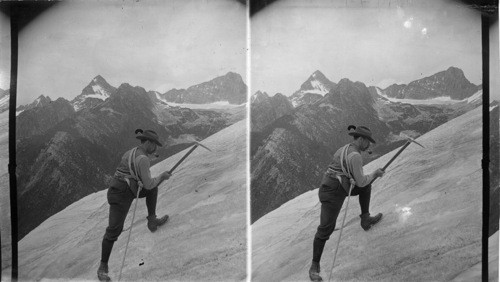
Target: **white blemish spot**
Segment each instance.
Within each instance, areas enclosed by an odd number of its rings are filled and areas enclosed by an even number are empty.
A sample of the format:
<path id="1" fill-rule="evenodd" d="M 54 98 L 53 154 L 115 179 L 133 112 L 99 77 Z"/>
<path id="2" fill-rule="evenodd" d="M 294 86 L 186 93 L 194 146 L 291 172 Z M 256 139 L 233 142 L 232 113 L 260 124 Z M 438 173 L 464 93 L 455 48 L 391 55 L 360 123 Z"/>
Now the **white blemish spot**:
<path id="1" fill-rule="evenodd" d="M 396 211 L 399 215 L 399 218 L 400 222 L 405 223 L 412 214 L 411 209 L 410 207 L 399 207 L 397 204 L 396 207 Z"/>
<path id="2" fill-rule="evenodd" d="M 409 29 L 410 27 L 411 29 L 412 23 L 411 19 L 404 22 L 404 27 Z"/>

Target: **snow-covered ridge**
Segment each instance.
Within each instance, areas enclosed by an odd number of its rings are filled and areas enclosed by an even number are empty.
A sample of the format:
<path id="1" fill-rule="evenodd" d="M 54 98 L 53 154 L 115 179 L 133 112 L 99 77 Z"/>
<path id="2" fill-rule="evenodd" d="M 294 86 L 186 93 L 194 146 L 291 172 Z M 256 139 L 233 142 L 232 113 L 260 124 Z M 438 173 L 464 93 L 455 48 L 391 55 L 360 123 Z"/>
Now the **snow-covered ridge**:
<path id="1" fill-rule="evenodd" d="M 246 103 L 241 104 L 239 105 L 231 104 L 227 101 L 221 101 L 205 104 L 190 104 L 166 102 L 164 99 L 160 99 L 165 102 L 169 105 L 175 107 L 187 108 L 194 109 L 229 109 L 239 107 L 246 104 Z"/>
<path id="2" fill-rule="evenodd" d="M 480 90 L 473 95 L 465 99 L 461 100 L 453 100 L 448 96 L 444 97 L 438 97 L 430 99 L 421 100 L 417 99 L 404 99 L 392 98 L 386 95 L 377 87 L 376 90 L 378 95 L 385 98 L 391 102 L 395 102 L 417 105 L 421 105 L 444 104 L 454 104 L 464 102 L 470 103 L 478 100 L 482 98 L 482 90 Z"/>
<path id="3" fill-rule="evenodd" d="M 110 93 L 99 85 L 92 85 L 92 88 L 95 93 L 95 94 L 86 95 L 86 97 L 91 98 L 95 98 L 103 100 L 103 101 L 107 99 L 110 95 Z"/>
<path id="4" fill-rule="evenodd" d="M 317 80 L 313 80 L 309 82 L 313 88 L 313 90 L 308 90 L 303 92 L 305 92 L 314 93 L 324 95 L 328 93 L 329 91 L 325 86 L 324 84 Z"/>

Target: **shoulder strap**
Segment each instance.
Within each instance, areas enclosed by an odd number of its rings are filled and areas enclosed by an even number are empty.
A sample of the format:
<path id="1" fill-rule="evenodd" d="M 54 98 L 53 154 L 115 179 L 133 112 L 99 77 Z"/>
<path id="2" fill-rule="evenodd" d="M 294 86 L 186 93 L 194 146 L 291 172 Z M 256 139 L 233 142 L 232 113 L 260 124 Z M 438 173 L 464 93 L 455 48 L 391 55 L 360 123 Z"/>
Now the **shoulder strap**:
<path id="1" fill-rule="evenodd" d="M 129 156 L 128 162 L 129 168 L 130 173 L 135 180 L 139 183 L 139 186 L 142 186 L 142 183 L 137 173 L 136 157 L 135 158 L 136 154 L 137 147 L 133 148 Z M 132 170 L 132 169 L 132 162 L 133 160 L 134 170 Z"/>
<path id="2" fill-rule="evenodd" d="M 351 144 L 348 144 L 343 147 L 340 157 L 341 168 L 344 175 L 346 175 L 350 180 L 351 184 L 354 183 L 355 183 L 355 181 L 352 176 L 349 167 L 349 165 L 347 165 L 348 155 L 348 149 Z M 346 164 L 344 167 L 344 159 Z"/>

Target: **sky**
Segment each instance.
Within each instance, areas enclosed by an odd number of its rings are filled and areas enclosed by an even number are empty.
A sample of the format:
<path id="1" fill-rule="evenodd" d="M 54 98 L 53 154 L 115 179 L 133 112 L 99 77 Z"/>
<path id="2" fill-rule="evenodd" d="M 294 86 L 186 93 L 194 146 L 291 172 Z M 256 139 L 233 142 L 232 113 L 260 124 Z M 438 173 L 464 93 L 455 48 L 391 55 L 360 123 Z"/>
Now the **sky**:
<path id="1" fill-rule="evenodd" d="M 393 83 L 405 84 L 454 66 L 461 68 L 472 83 L 481 84 L 481 49 L 480 14 L 454 2 L 432 0 L 408 1 L 382 0 L 311 0 L 305 1 L 293 0 L 277 1 L 250 18 L 251 84 L 246 81 L 246 34 L 247 14 L 246 7 L 238 2 L 229 0 L 149 1 L 93 1 L 63 1 L 49 9 L 24 29 L 19 36 L 19 60 L 18 105 L 30 103 L 40 95 L 47 95 L 54 99 L 61 97 L 71 100 L 97 75 L 101 75 L 115 88 L 124 82 L 164 93 L 173 88 L 184 88 L 207 81 L 231 71 L 241 74 L 251 93 L 261 90 L 270 94 L 281 93 L 291 96 L 316 69 L 322 71 L 330 80 L 337 82 L 343 78 L 381 87 L 385 87 Z M 0 13 L 0 89 L 9 89 L 10 49 L 8 19 Z M 492 91 L 491 96 L 499 101 L 500 91 Z M 498 23 L 493 32 L 498 43 Z M 498 74 L 498 67 L 491 71 Z"/>
<path id="2" fill-rule="evenodd" d="M 10 88 L 10 59 L 11 55 L 10 36 L 10 19 L 0 12 L 0 89 L 6 90 Z"/>
<path id="3" fill-rule="evenodd" d="M 278 92 L 288 96 L 299 90 L 300 86 L 314 71 L 319 70 L 328 78 L 336 83 L 343 78 L 362 82 L 369 86 L 378 86 L 384 88 L 394 83 L 403 84 L 429 76 L 454 66 L 463 70 L 466 77 L 474 84 L 482 84 L 481 33 L 481 19 L 479 13 L 453 2 L 432 0 L 428 1 L 391 1 L 385 0 L 363 1 L 329 1 L 311 0 L 307 1 L 290 0 L 275 2 L 251 18 L 252 52 L 251 63 L 252 93 L 260 90 L 272 95 Z"/>
<path id="4" fill-rule="evenodd" d="M 225 0 L 197 1 L 182 0 L 168 1 L 97 1 L 64 1 L 50 8 L 19 33 L 19 54 L 18 105 L 30 103 L 40 95 L 47 95 L 54 100 L 61 96 L 69 100 L 79 95 L 95 76 L 100 75 L 116 88 L 123 83 L 144 87 L 147 91 L 154 90 L 163 93 L 173 88 L 187 88 L 225 74 L 230 71 L 240 74 L 246 83 L 246 7 L 236 1 Z"/>

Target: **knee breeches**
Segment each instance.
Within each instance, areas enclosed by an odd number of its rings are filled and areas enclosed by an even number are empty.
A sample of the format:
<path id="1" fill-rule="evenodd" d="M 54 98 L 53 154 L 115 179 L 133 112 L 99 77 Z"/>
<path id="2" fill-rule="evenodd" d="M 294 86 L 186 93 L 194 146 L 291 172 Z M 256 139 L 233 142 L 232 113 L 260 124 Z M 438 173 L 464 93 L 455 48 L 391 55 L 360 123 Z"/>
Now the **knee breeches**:
<path id="1" fill-rule="evenodd" d="M 113 181 L 107 192 L 107 197 L 109 205 L 109 221 L 104 238 L 111 241 L 116 241 L 123 230 L 125 221 L 131 205 L 135 197 L 133 193 L 125 182 L 114 180 Z M 156 186 L 156 188 L 149 190 L 142 189 L 138 198 L 152 198 L 148 201 L 148 210 L 150 209 L 149 206 L 154 204 L 153 210 L 155 208 L 158 189 Z"/>
<path id="2" fill-rule="evenodd" d="M 331 185 L 322 185 L 319 189 L 319 198 L 321 203 L 320 224 L 315 235 L 315 238 L 325 241 L 329 239 L 330 235 L 334 232 L 337 219 L 342 207 L 344 201 L 348 194 L 342 186 L 341 186 L 339 181 L 336 180 L 331 182 Z M 363 187 L 359 187 L 355 186 L 351 192 L 351 196 L 359 196 L 359 200 L 362 213 L 368 212 L 371 193 L 371 186 Z"/>

